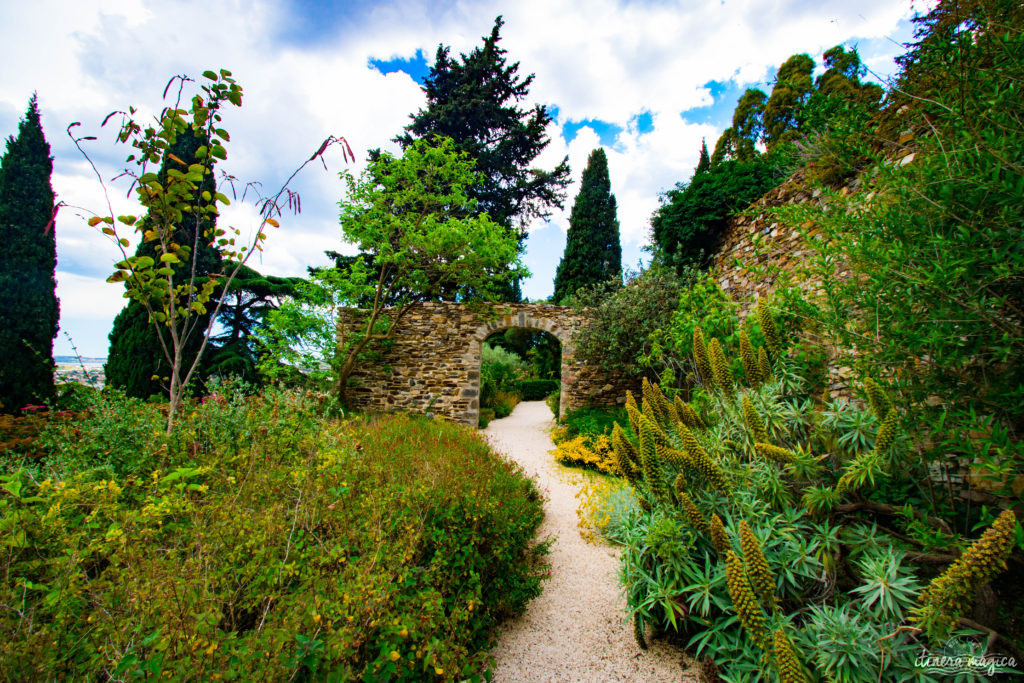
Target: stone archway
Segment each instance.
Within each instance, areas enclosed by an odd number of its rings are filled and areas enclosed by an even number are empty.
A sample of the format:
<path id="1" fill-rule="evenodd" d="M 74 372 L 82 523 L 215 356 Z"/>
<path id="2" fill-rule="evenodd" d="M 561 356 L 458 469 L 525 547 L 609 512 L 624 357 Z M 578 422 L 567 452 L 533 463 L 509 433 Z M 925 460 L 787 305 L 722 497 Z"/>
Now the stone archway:
<path id="1" fill-rule="evenodd" d="M 558 339 L 562 347 L 561 412 L 590 405 L 621 405 L 627 389 L 636 389 L 636 380 L 616 376 L 601 368 L 585 364 L 576 358 L 573 337 L 588 321 L 585 315 L 572 308 L 542 304 L 498 304 L 481 311 L 458 303 L 432 302 L 418 305 L 405 316 L 389 344 L 374 349 L 375 359 L 361 364 L 352 375 L 348 396 L 356 407 L 372 411 L 430 412 L 457 421 L 476 426 L 479 418 L 480 367 L 482 342 L 488 337 L 505 329 L 522 328 L 548 332 Z M 357 325 L 364 312 L 347 309 L 338 312 L 339 335 L 348 325 Z"/>

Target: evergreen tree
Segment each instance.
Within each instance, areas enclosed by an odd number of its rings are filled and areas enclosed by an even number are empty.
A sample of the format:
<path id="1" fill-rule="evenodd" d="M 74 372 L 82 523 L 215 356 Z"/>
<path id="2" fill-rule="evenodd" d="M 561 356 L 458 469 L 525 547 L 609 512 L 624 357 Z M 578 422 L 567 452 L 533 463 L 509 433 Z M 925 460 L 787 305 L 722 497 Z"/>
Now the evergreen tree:
<path id="1" fill-rule="evenodd" d="M 535 218 L 549 216 L 551 208 L 561 208 L 569 178 L 568 157 L 550 172 L 529 166 L 549 143 L 547 128 L 552 119 L 544 105 L 537 105 L 527 110 L 518 105 L 527 97 L 534 76 L 519 77 L 519 63 L 507 64 L 506 51 L 499 46 L 502 19 L 499 15 L 489 37 L 484 38 L 483 45 L 457 59 L 449 56 L 450 47 L 439 45 L 433 67 L 422 85 L 428 105 L 411 116 L 412 121 L 396 140 L 406 149 L 416 140 L 437 135 L 454 139 L 457 149 L 476 161 L 475 169 L 481 176 L 481 183 L 470 191 L 479 211 L 488 213 L 491 219 L 516 236 L 522 249 L 528 224 Z M 519 280 L 511 280 L 506 295 L 509 300 L 519 300 Z"/>
<path id="2" fill-rule="evenodd" d="M 142 398 L 165 393 L 170 366 L 156 331 L 143 304 L 131 299 L 115 319 L 109 338 L 110 344 L 105 371 L 106 380 L 109 385 L 122 389 L 127 395 Z M 200 281 L 209 274 L 220 271 L 220 252 L 206 244 L 201 237 L 210 227 L 210 218 L 193 214 L 184 216 L 177 230 L 176 242 L 198 250 L 196 262 L 196 276 Z M 160 182 L 165 182 L 169 164 L 180 165 L 171 158 L 171 154 L 181 160 L 185 167 L 196 162 L 195 152 L 205 142 L 187 129 L 178 135 L 159 172 Z M 186 367 L 192 363 L 202 343 L 202 334 L 191 334 L 186 345 L 183 363 Z M 150 242 L 141 242 L 135 255 L 155 257 L 155 249 Z M 200 189 L 215 192 L 215 181 L 211 173 Z M 209 319 L 207 315 L 201 318 L 196 326 L 197 331 L 205 329 Z M 192 258 L 175 267 L 182 268 L 191 267 Z"/>
<path id="3" fill-rule="evenodd" d="M 753 161 L 758 155 L 756 145 L 763 137 L 763 116 L 767 95 L 759 89 L 749 88 L 739 100 L 733 114 L 732 126 L 726 129 L 717 142 L 711 158 L 711 166 L 715 166 L 725 160 L 732 159 L 743 162 Z"/>
<path id="4" fill-rule="evenodd" d="M 698 163 L 695 169 L 694 176 L 700 175 L 710 170 L 711 165 L 706 140 L 702 138 L 702 144 Z"/>
<path id="5" fill-rule="evenodd" d="M 570 217 L 566 249 L 556 272 L 553 301 L 560 302 L 576 292 L 579 288 L 606 282 L 614 279 L 621 283 L 622 274 L 619 223 L 616 216 L 616 199 L 611 192 L 606 153 L 601 147 L 592 152 L 582 176 L 581 188 L 576 198 Z"/>
<path id="6" fill-rule="evenodd" d="M 798 54 L 792 56 L 780 66 L 772 92 L 764 108 L 763 123 L 765 142 L 770 150 L 776 144 L 792 139 L 796 135 L 801 119 L 802 110 L 814 87 L 812 75 L 815 65 L 814 60 L 806 54 Z"/>
<path id="7" fill-rule="evenodd" d="M 0 237 L 4 245 L 0 253 L 0 409 L 10 412 L 20 410 L 24 405 L 47 401 L 53 394 L 53 341 L 58 330 L 59 304 L 55 293 L 56 243 L 53 222 L 55 197 L 51 185 L 52 157 L 41 127 L 37 98 L 33 95 L 15 137 L 8 137 L 5 154 L 0 162 Z"/>

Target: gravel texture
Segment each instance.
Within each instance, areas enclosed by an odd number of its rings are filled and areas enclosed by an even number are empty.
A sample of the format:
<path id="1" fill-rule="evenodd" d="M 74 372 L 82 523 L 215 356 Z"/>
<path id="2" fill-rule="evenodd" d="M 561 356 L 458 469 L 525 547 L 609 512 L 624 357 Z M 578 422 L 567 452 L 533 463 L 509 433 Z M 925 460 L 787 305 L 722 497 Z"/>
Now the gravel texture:
<path id="1" fill-rule="evenodd" d="M 555 448 L 548 432 L 553 425 L 551 412 L 544 402 L 521 402 L 509 417 L 491 422 L 483 432 L 496 450 L 522 465 L 546 496 L 545 519 L 539 531 L 540 538 L 555 538 L 550 554 L 551 576 L 544 584 L 542 594 L 528 605 L 525 614 L 503 626 L 492 654 L 496 657 L 494 681 L 672 681 L 697 680 L 685 668 L 681 651 L 656 640 L 645 653 L 634 642 L 631 622 L 626 618 L 625 603 L 617 583 L 618 553 L 613 546 L 588 544 L 579 534 L 576 516 L 578 487 L 570 483 L 565 470 L 556 464 L 550 452 Z"/>

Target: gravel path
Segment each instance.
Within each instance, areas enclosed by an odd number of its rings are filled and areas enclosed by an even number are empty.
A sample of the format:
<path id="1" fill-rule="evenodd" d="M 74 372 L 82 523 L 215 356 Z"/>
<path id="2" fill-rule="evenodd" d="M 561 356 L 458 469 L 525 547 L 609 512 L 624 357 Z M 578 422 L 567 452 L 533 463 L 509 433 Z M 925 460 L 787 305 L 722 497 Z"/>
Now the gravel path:
<path id="1" fill-rule="evenodd" d="M 504 625 L 492 654 L 496 657 L 494 681 L 671 681 L 694 680 L 685 673 L 681 652 L 664 643 L 655 641 L 645 653 L 638 649 L 633 637 L 631 622 L 627 622 L 617 580 L 618 554 L 612 546 L 586 544 L 577 529 L 577 487 L 569 484 L 563 470 L 561 476 L 550 452 L 554 446 L 547 431 L 552 425 L 551 412 L 543 401 L 520 403 L 509 417 L 491 422 L 483 432 L 495 449 L 522 465 L 527 473 L 534 477 L 547 498 L 545 519 L 539 531 L 540 537 L 556 537 L 550 556 L 552 576 L 544 583 L 542 594 L 530 603 L 524 615 Z"/>

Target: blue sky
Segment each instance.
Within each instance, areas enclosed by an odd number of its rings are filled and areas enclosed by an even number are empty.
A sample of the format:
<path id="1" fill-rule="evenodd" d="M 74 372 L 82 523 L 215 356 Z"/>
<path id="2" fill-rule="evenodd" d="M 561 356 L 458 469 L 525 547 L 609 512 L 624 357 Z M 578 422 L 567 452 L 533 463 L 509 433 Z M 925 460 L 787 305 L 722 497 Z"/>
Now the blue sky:
<path id="1" fill-rule="evenodd" d="M 775 67 L 793 53 L 806 52 L 816 59 L 833 44 L 857 45 L 867 65 L 883 79 L 894 72 L 893 59 L 911 35 L 910 0 L 819 0 L 711 0 L 707 2 L 651 0 L 521 0 L 516 3 L 493 2 L 256 0 L 155 2 L 150 0 L 38 0 L 32 3 L 4 4 L 0 37 L 10 53 L 34 55 L 0 74 L 0 135 L 12 134 L 33 90 L 38 92 L 44 128 L 55 158 L 54 189 L 67 205 L 58 218 L 58 291 L 62 304 L 61 332 L 54 352 L 67 355 L 72 341 L 85 356 L 105 356 L 110 323 L 124 302 L 117 286 L 103 282 L 121 253 L 84 220 L 92 211 L 103 212 L 107 196 L 117 213 L 138 213 L 123 184 L 112 182 L 128 155 L 99 124 L 108 112 L 134 105 L 143 113 L 159 111 L 164 85 L 173 74 L 199 74 L 207 68 L 229 68 L 245 89 L 245 105 L 225 120 L 232 137 L 225 169 L 242 181 L 260 181 L 267 191 L 274 189 L 330 135 L 343 135 L 354 148 L 358 162 L 347 167 L 338 153 L 327 157 L 328 169 L 306 168 L 292 187 L 302 195 L 302 214 L 287 217 L 254 267 L 271 275 L 302 275 L 307 266 L 325 264 L 324 249 L 344 250 L 337 224 L 337 204 L 343 193 L 338 171 L 359 171 L 368 148 L 395 149 L 390 141 L 424 102 L 419 86 L 441 42 L 456 54 L 474 49 L 499 13 L 504 16 L 503 45 L 524 74 L 536 74 L 527 106 L 542 102 L 552 111 L 551 143 L 536 163 L 549 169 L 568 154 L 574 179 L 564 209 L 531 226 L 525 261 L 533 273 L 523 292 L 533 299 L 548 297 L 564 245 L 569 213 L 587 156 L 599 144 L 607 149 L 612 187 L 618 201 L 625 267 L 637 267 L 659 194 L 690 177 L 703 137 L 712 147 L 746 86 L 769 90 Z M 106 194 L 63 131 L 73 120 L 99 139 L 88 148 L 108 185 Z M 245 231 L 256 225 L 253 205 L 236 203 L 221 219 Z"/>

